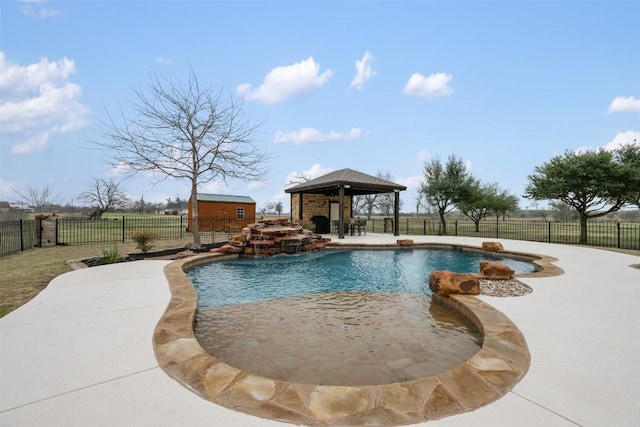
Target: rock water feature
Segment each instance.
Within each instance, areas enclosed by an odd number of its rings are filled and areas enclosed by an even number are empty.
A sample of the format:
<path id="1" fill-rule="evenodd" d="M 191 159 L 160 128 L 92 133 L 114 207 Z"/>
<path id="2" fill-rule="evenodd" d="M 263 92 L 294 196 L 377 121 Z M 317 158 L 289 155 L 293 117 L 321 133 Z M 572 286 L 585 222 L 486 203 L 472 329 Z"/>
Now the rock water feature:
<path id="1" fill-rule="evenodd" d="M 244 228 L 239 235 L 234 236 L 227 244 L 213 251 L 250 257 L 261 257 L 284 254 L 293 254 L 321 249 L 332 240 L 305 229 L 300 225 L 285 218 L 281 219 L 265 219 Z"/>

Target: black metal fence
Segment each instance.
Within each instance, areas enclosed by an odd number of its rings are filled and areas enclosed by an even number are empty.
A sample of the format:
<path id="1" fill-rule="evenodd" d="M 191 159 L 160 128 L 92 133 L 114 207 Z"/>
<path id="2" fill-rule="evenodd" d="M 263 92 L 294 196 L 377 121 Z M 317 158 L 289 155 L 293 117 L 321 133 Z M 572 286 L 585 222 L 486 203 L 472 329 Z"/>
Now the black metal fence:
<path id="1" fill-rule="evenodd" d="M 38 245 L 37 236 L 37 220 L 31 220 L 18 219 L 14 220 L 6 220 L 0 221 L 0 256 L 9 255 L 30 249 Z"/>
<path id="2" fill-rule="evenodd" d="M 106 244 L 133 241 L 132 236 L 135 232 L 150 231 L 156 240 L 176 240 L 190 237 L 187 216 L 126 216 L 96 220 L 85 218 L 58 218 L 56 226 L 56 245 Z M 580 226 L 579 222 L 560 222 L 517 220 L 487 220 L 479 222 L 478 229 L 472 220 L 457 219 L 447 222 L 447 235 L 458 236 L 511 239 L 564 244 L 579 244 Z M 640 250 L 640 223 L 631 223 L 592 221 L 588 223 L 588 244 L 593 246 Z M 0 257 L 19 252 L 40 246 L 39 238 L 40 220 L 8 220 L 0 222 Z M 200 218 L 201 237 L 203 243 L 217 243 L 228 239 L 239 232 L 248 223 L 255 222 L 254 218 L 239 220 L 232 218 Z M 409 217 L 401 217 L 399 225 L 400 234 L 413 235 L 442 235 L 442 227 L 438 220 Z M 365 223 L 367 232 L 388 233 L 393 232 L 392 218 L 375 217 Z"/>
<path id="3" fill-rule="evenodd" d="M 454 236 L 498 238 L 565 244 L 579 244 L 580 234 L 580 222 L 561 222 L 518 220 L 485 220 L 478 222 L 478 228 L 472 220 L 458 219 L 447 222 L 447 234 Z M 596 221 L 589 221 L 587 225 L 588 245 L 593 246 L 636 250 L 640 250 L 640 223 L 631 223 Z M 409 235 L 441 235 L 443 230 L 439 220 L 401 217 L 399 225 L 399 233 Z M 390 218 L 373 218 L 367 222 L 367 230 L 373 232 L 389 232 L 394 228 L 389 225 Z"/>
<path id="4" fill-rule="evenodd" d="M 61 218 L 57 220 L 56 239 L 57 245 L 75 245 L 126 242 L 133 241 L 134 233 L 142 231 L 150 231 L 156 240 L 170 240 L 187 238 L 193 234 L 188 228 L 188 218 L 184 216 L 165 215 L 167 216 L 126 216 L 96 220 L 92 220 L 85 218 Z M 224 240 L 239 232 L 245 224 L 255 222 L 254 218 L 239 219 L 233 218 L 206 218 L 200 217 L 199 222 L 201 238 L 203 242 L 214 243 Z"/>
<path id="5" fill-rule="evenodd" d="M 86 218 L 63 217 L 56 220 L 55 245 L 76 245 L 121 243 L 134 241 L 132 236 L 137 232 L 146 231 L 151 232 L 155 240 L 177 240 L 191 237 L 192 233 L 187 227 L 188 221 L 186 216 L 165 215 L 167 216 L 126 216 L 93 220 Z M 8 220 L 0 222 L 0 257 L 12 254 L 41 246 L 40 238 L 41 220 Z M 200 218 L 201 238 L 203 243 L 215 243 L 226 240 L 239 232 L 245 224 L 255 222 L 255 218 L 246 218 L 242 220 L 231 218 Z"/>

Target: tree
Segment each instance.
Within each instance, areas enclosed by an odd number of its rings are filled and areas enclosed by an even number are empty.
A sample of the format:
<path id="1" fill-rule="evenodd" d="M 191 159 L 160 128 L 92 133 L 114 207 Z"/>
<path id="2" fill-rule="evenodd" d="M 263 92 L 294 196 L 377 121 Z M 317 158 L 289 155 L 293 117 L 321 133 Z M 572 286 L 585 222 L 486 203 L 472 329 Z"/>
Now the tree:
<path id="1" fill-rule="evenodd" d="M 497 185 L 495 184 L 481 185 L 479 181 L 476 181 L 471 184 L 469 195 L 464 199 L 459 201 L 456 206 L 462 213 L 474 222 L 475 226 L 475 231 L 479 233 L 479 222 L 483 219 L 493 210 L 492 203 L 498 192 Z"/>
<path id="2" fill-rule="evenodd" d="M 58 204 L 59 195 L 54 195 L 51 185 L 48 184 L 42 187 L 37 186 L 33 187 L 28 184 L 21 189 L 14 191 L 21 201 L 23 203 L 36 212 L 47 212 L 52 210 L 54 206 Z"/>
<path id="3" fill-rule="evenodd" d="M 250 123 L 243 117 L 241 104 L 237 104 L 228 92 L 202 86 L 192 69 L 184 85 L 174 81 L 162 75 L 154 74 L 146 91 L 141 89 L 134 91 L 133 112 L 129 118 L 121 109 L 118 123 L 107 110 L 107 120 L 101 120 L 98 132 L 100 139 L 92 141 L 106 151 L 107 155 L 113 163 L 134 173 L 139 172 L 153 172 L 158 182 L 171 178 L 189 182 L 192 205 L 192 227 L 195 248 L 201 246 L 197 198 L 198 186 L 216 180 L 226 183 L 230 180 L 252 181 L 264 179 L 267 173 L 266 162 L 268 158 L 267 153 L 256 148 L 255 136 L 258 126 Z"/>
<path id="4" fill-rule="evenodd" d="M 570 206 L 559 200 L 549 202 L 549 206 L 552 212 L 554 220 L 562 222 L 567 221 L 574 221 L 579 219 L 577 212 Z"/>
<path id="5" fill-rule="evenodd" d="M 418 192 L 416 198 L 415 197 L 416 216 L 420 215 L 421 208 L 425 208 L 425 211 L 429 209 L 424 205 L 425 201 L 424 196 L 421 192 Z"/>
<path id="6" fill-rule="evenodd" d="M 293 186 L 301 184 L 307 182 L 311 180 L 310 176 L 309 178 L 304 172 L 299 175 L 297 175 L 292 178 L 288 181 L 288 186 Z"/>
<path id="7" fill-rule="evenodd" d="M 424 164 L 424 176 L 420 186 L 420 191 L 424 196 L 427 203 L 437 209 L 440 220 L 442 234 L 447 234 L 445 214 L 454 209 L 457 204 L 469 197 L 472 193 L 472 186 L 475 180 L 467 171 L 463 161 L 453 155 L 450 155 L 445 166 L 442 165 L 441 161 L 437 158 L 432 159 Z"/>
<path id="8" fill-rule="evenodd" d="M 377 199 L 375 205 L 381 214 L 386 216 L 390 216 L 394 212 L 395 200 L 395 193 L 381 193 Z M 404 201 L 400 200 L 400 208 L 402 205 Z"/>
<path id="9" fill-rule="evenodd" d="M 112 179 L 106 180 L 104 179 L 92 178 L 93 182 L 90 186 L 90 189 L 80 194 L 79 198 L 91 206 L 92 211 L 90 215 L 90 219 L 100 219 L 105 212 L 126 208 L 130 201 L 127 195 L 120 187 L 119 183 Z"/>
<path id="10" fill-rule="evenodd" d="M 624 165 L 630 175 L 631 183 L 630 181 L 631 192 L 628 203 L 636 206 L 640 209 L 640 144 L 634 139 L 633 143 L 624 145 L 614 152 L 614 159 Z"/>
<path id="11" fill-rule="evenodd" d="M 516 212 L 519 208 L 518 197 L 510 193 L 506 190 L 498 190 L 498 192 L 492 196 L 490 201 L 491 209 L 496 216 L 497 221 L 501 215 L 503 220 L 508 212 Z"/>
<path id="12" fill-rule="evenodd" d="M 278 216 L 280 216 L 282 212 L 283 208 L 283 203 L 280 201 L 279 201 L 275 204 L 274 208 L 277 213 Z"/>
<path id="13" fill-rule="evenodd" d="M 274 204 L 272 203 L 266 203 L 264 206 L 259 209 L 260 214 L 264 216 L 265 215 L 270 212 L 274 209 Z"/>
<path id="14" fill-rule="evenodd" d="M 525 190 L 525 197 L 537 200 L 558 200 L 574 209 L 579 217 L 581 229 L 579 244 L 588 244 L 587 221 L 592 218 L 600 217 L 619 210 L 623 206 L 633 201 L 634 194 L 637 194 L 640 180 L 640 168 L 631 160 L 632 154 L 638 149 L 623 147 L 613 152 L 602 150 L 591 150 L 579 153 L 567 151 L 562 155 L 554 157 L 541 166 L 536 167 L 534 174 L 528 176 L 529 182 Z"/>
<path id="15" fill-rule="evenodd" d="M 371 218 L 374 210 L 376 209 L 384 215 L 390 215 L 394 209 L 395 197 L 393 193 L 378 193 L 374 194 L 357 195 L 353 197 L 353 211 L 357 214 L 364 212 L 369 220 Z M 376 177 L 389 181 L 393 181 L 392 175 L 388 172 L 379 171 L 376 175 Z"/>
<path id="16" fill-rule="evenodd" d="M 506 212 L 516 210 L 518 205 L 517 198 L 506 191 L 500 189 L 497 183 L 485 184 L 481 184 L 478 180 L 471 184 L 471 192 L 467 197 L 456 204 L 457 208 L 466 216 L 474 222 L 475 226 L 475 231 L 479 233 L 479 223 L 490 214 L 495 213 L 497 220 L 502 214 L 503 218 Z"/>

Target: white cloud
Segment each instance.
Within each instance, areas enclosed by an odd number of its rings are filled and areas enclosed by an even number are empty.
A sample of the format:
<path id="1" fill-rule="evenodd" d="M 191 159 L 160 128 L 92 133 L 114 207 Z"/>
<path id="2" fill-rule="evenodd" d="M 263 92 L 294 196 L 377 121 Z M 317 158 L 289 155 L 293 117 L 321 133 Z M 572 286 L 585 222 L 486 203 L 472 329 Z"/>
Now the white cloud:
<path id="1" fill-rule="evenodd" d="M 51 9 L 44 6 L 39 6 L 47 0 L 20 0 L 21 3 L 27 3 L 21 7 L 21 13 L 28 16 L 40 18 L 47 18 L 59 16 L 61 15 L 61 11 L 55 9 Z"/>
<path id="2" fill-rule="evenodd" d="M 80 86 L 67 80 L 75 71 L 74 62 L 66 58 L 51 62 L 44 57 L 37 63 L 26 66 L 11 63 L 6 60 L 4 53 L 0 51 L 0 136 L 28 141 L 13 146 L 11 151 L 17 154 L 26 154 L 43 150 L 48 144 L 49 137 L 55 134 L 68 133 L 86 126 L 89 109 L 77 101 L 82 92 Z"/>
<path id="3" fill-rule="evenodd" d="M 171 64 L 173 63 L 173 59 L 169 57 L 158 56 L 155 60 L 156 63 L 161 64 Z"/>
<path id="4" fill-rule="evenodd" d="M 6 180 L 4 180 L 0 178 L 0 200 L 5 201 L 9 201 L 12 197 L 15 198 L 15 193 L 14 188 L 16 187 L 15 184 L 10 181 Z"/>
<path id="5" fill-rule="evenodd" d="M 416 189 L 420 187 L 421 182 L 425 176 L 421 175 L 417 175 L 415 176 L 404 178 L 399 178 L 393 181 L 397 183 L 406 186 L 408 190 Z"/>
<path id="6" fill-rule="evenodd" d="M 473 165 L 471 161 L 469 160 L 465 162 L 465 170 L 467 173 L 471 173 L 473 168 Z"/>
<path id="7" fill-rule="evenodd" d="M 452 95 L 454 91 L 449 85 L 453 77 L 451 74 L 440 73 L 432 74 L 427 77 L 415 72 L 409 79 L 403 90 L 404 94 L 430 98 L 447 96 Z"/>
<path id="8" fill-rule="evenodd" d="M 353 128 L 347 133 L 343 133 L 332 131 L 325 133 L 310 127 L 302 127 L 299 131 L 285 132 L 279 131 L 275 133 L 274 142 L 279 143 L 292 143 L 296 145 L 299 145 L 312 142 L 323 142 L 339 140 L 346 141 L 356 139 L 360 137 L 362 133 L 361 128 Z"/>
<path id="9" fill-rule="evenodd" d="M 253 191 L 258 190 L 265 187 L 267 185 L 266 183 L 262 181 L 257 180 L 255 181 L 251 181 L 246 187 L 248 191 Z"/>
<path id="10" fill-rule="evenodd" d="M 354 88 L 358 90 L 361 90 L 366 82 L 371 78 L 377 74 L 370 65 L 374 58 L 369 51 L 366 51 L 363 57 L 355 62 L 356 74 L 352 80 L 349 88 Z"/>
<path id="11" fill-rule="evenodd" d="M 614 138 L 608 143 L 602 146 L 594 148 L 590 146 L 580 146 L 573 151 L 577 154 L 582 154 L 586 152 L 600 149 L 604 149 L 606 151 L 612 151 L 617 149 L 623 145 L 629 144 L 633 144 L 640 145 L 640 131 L 627 131 L 623 132 L 618 132 Z"/>
<path id="12" fill-rule="evenodd" d="M 608 113 L 623 112 L 640 112 L 640 99 L 636 99 L 632 96 L 627 97 L 616 97 L 611 103 L 608 109 Z"/>
<path id="13" fill-rule="evenodd" d="M 247 100 L 254 100 L 269 104 L 274 104 L 287 99 L 308 93 L 324 85 L 332 75 L 333 71 L 328 69 L 319 75 L 320 68 L 319 64 L 316 64 L 312 56 L 305 60 L 291 65 L 276 67 L 267 74 L 262 84 L 256 89 L 249 83 L 240 84 L 236 89 L 238 94 L 242 96 Z"/>
<path id="14" fill-rule="evenodd" d="M 130 175 L 134 172 L 132 168 L 127 164 L 121 162 L 116 165 L 111 166 L 105 171 L 108 176 L 118 177 L 122 177 Z"/>
<path id="15" fill-rule="evenodd" d="M 23 143 L 18 143 L 12 146 L 10 151 L 14 154 L 26 154 L 34 152 L 39 152 L 43 150 L 46 146 L 48 141 L 49 136 L 49 132 L 42 132 L 33 136 Z"/>
<path id="16" fill-rule="evenodd" d="M 640 131 L 627 131 L 623 132 L 618 132 L 614 139 L 604 146 L 603 148 L 608 151 L 612 151 L 619 148 L 623 145 L 629 144 L 640 145 Z"/>
<path id="17" fill-rule="evenodd" d="M 203 185 L 201 189 L 199 189 L 198 193 L 221 194 L 230 194 L 231 190 L 224 182 L 213 181 Z"/>
<path id="18" fill-rule="evenodd" d="M 329 173 L 334 170 L 330 168 L 324 168 L 319 164 L 315 164 L 309 169 L 301 172 L 293 171 L 289 173 L 286 179 L 286 185 L 290 186 L 294 181 L 296 186 L 301 176 L 309 180 L 314 179 L 321 176 Z"/>

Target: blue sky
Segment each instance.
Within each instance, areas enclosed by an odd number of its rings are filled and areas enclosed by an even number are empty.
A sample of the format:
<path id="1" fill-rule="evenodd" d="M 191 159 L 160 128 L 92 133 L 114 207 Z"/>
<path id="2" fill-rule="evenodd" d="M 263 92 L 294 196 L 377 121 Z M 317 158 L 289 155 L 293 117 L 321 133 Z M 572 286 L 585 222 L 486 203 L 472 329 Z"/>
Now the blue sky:
<path id="1" fill-rule="evenodd" d="M 121 179 L 87 140 L 98 118 L 105 118 L 105 111 L 128 110 L 136 88 L 146 86 L 155 71 L 177 80 L 187 79 L 190 66 L 204 86 L 226 89 L 243 103 L 245 117 L 259 124 L 258 145 L 271 153 L 269 179 L 261 183 L 204 184 L 200 192 L 249 195 L 262 207 L 267 203 L 282 201 L 287 212 L 290 198 L 283 192 L 292 176 L 303 174 L 311 178 L 346 167 L 373 175 L 384 171 L 409 189 L 401 194 L 404 211 L 412 212 L 425 160 L 456 155 L 466 162 L 472 174 L 484 182 L 495 182 L 515 195 L 521 195 L 534 168 L 566 150 L 616 146 L 640 138 L 640 2 L 566 2 L 308 1 L 0 1 L 0 200 L 16 200 L 15 189 L 50 186 L 61 203 L 77 203 L 78 194 L 88 189 L 92 177 Z M 129 197 L 154 202 L 189 196 L 189 182 L 165 181 L 157 184 L 150 176 L 138 175 L 121 182 Z"/>

